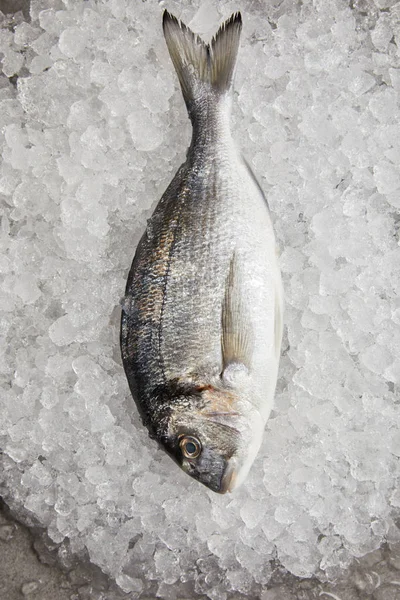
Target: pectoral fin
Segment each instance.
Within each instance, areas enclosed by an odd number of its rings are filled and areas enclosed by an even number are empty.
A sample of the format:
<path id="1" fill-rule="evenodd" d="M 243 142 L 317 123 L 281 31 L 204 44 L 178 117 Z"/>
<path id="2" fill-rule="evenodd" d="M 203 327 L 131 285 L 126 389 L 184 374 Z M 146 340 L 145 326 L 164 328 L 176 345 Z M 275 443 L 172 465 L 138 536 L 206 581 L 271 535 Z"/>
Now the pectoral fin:
<path id="1" fill-rule="evenodd" d="M 251 323 L 249 317 L 249 310 L 246 304 L 244 296 L 244 286 L 242 280 L 240 269 L 236 254 L 231 259 L 229 271 L 226 282 L 225 293 L 222 308 L 222 337 L 221 341 L 222 355 L 222 375 L 231 364 L 241 365 L 250 370 L 254 339 Z"/>

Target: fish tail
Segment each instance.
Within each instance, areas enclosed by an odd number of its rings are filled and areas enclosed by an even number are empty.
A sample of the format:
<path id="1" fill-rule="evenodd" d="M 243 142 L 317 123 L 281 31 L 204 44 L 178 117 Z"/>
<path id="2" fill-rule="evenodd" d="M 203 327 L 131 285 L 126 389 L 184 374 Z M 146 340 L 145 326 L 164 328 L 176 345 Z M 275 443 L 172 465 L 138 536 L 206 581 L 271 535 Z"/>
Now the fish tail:
<path id="1" fill-rule="evenodd" d="M 211 83 L 212 87 L 222 93 L 228 91 L 231 87 L 233 80 L 242 26 L 241 12 L 236 12 L 226 21 L 221 26 L 212 40 L 210 45 L 211 65 L 210 63 Z"/>
<path id="2" fill-rule="evenodd" d="M 190 114 L 196 103 L 204 100 L 204 93 L 213 91 L 222 94 L 229 91 L 232 85 L 242 25 L 242 21 L 240 12 L 235 13 L 226 21 L 220 27 L 210 44 L 206 44 L 200 37 L 196 35 L 182 22 L 165 10 L 163 17 L 163 28 L 165 38 L 170 55 L 179 79 L 184 98 Z"/>

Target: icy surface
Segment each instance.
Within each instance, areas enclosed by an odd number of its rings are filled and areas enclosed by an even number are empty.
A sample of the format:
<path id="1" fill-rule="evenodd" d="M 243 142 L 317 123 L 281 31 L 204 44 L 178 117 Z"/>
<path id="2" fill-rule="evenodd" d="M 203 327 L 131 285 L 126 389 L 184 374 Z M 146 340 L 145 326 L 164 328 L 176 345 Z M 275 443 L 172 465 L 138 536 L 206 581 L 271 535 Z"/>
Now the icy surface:
<path id="1" fill-rule="evenodd" d="M 332 579 L 354 558 L 376 550 L 384 540 L 399 542 L 397 477 L 399 473 L 400 287 L 399 209 L 400 205 L 399 40 L 400 6 L 391 1 L 355 2 L 352 11 L 344 1 L 245 3 L 241 6 L 245 22 L 235 88 L 234 132 L 268 196 L 280 250 L 286 297 L 285 336 L 275 411 L 267 426 L 263 447 L 246 484 L 232 496 L 218 496 L 188 478 L 150 441 L 131 402 L 119 355 L 119 303 L 134 250 L 148 217 L 186 152 L 190 127 L 161 32 L 161 2 L 31 0 L 31 22 L 0 29 L 0 139 L 2 155 L 0 170 L 1 230 L 0 234 L 1 384 L 0 410 L 1 486 L 17 508 L 31 512 L 57 544 L 67 539 L 72 552 L 84 551 L 133 598 L 155 594 L 163 598 L 187 597 L 195 593 L 222 600 L 232 591 L 255 597 L 269 580 L 276 559 L 296 576 Z M 239 5 L 230 1 L 210 4 L 168 2 L 164 5 L 206 36 Z"/>

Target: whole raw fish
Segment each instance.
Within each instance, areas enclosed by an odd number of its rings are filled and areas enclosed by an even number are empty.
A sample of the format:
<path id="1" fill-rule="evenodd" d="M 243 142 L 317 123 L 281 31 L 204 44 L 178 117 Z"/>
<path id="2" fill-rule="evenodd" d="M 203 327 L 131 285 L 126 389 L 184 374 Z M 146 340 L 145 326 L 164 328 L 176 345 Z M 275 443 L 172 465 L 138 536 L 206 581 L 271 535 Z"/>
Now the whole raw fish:
<path id="1" fill-rule="evenodd" d="M 121 343 L 123 362 L 130 388 L 148 431 L 187 473 L 216 492 L 231 491 L 245 479 L 261 445 L 264 428 L 272 407 L 279 362 L 282 331 L 282 290 L 273 230 L 266 200 L 250 168 L 237 151 L 230 129 L 232 84 L 242 24 L 240 13 L 236 13 L 222 25 L 210 44 L 206 44 L 185 25 L 165 10 L 163 21 L 164 35 L 181 87 L 193 128 L 193 135 L 186 161 L 179 169 L 157 206 L 137 249 L 128 278 L 121 327 Z"/>

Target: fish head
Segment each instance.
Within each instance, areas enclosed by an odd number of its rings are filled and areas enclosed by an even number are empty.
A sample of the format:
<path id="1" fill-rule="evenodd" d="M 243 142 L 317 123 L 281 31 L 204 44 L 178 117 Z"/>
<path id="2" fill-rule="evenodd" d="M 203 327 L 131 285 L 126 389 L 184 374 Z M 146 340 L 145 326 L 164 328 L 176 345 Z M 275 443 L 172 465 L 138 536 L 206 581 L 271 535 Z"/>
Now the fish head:
<path id="1" fill-rule="evenodd" d="M 232 467 L 232 459 L 239 444 L 239 432 L 234 428 L 216 423 L 210 423 L 192 418 L 191 421 L 181 422 L 175 441 L 175 458 L 182 469 L 190 476 L 217 493 L 225 493 L 231 489 L 235 473 Z"/>
<path id="2" fill-rule="evenodd" d="M 244 481 L 260 447 L 262 436 L 261 420 L 258 414 L 256 419 L 246 403 L 240 402 L 229 393 L 208 387 L 199 393 L 175 399 L 169 408 L 169 414 L 163 434 L 157 438 L 164 448 L 186 473 L 213 491 L 222 494 L 233 491 Z"/>

